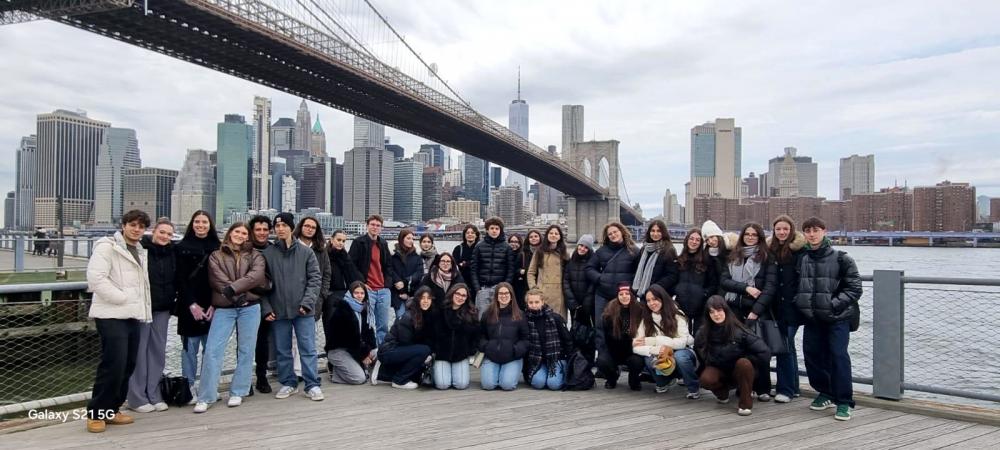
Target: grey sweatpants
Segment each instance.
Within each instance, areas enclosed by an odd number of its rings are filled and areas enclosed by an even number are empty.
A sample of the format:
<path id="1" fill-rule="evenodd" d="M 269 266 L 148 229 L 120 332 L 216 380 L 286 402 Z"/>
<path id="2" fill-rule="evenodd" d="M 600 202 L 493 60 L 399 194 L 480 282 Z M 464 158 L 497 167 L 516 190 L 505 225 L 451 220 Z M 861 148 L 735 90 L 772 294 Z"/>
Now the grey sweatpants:
<path id="1" fill-rule="evenodd" d="M 332 368 L 330 375 L 330 381 L 334 383 L 356 385 L 364 384 L 367 378 L 364 370 L 358 362 L 344 349 L 334 349 L 327 352 L 328 362 Z"/>
<path id="2" fill-rule="evenodd" d="M 167 334 L 170 317 L 170 311 L 154 311 L 152 315 L 152 323 L 139 323 L 139 342 L 135 369 L 129 380 L 127 401 L 130 408 L 134 408 L 148 404 L 154 405 L 163 401 L 159 388 L 159 384 L 165 367 Z"/>

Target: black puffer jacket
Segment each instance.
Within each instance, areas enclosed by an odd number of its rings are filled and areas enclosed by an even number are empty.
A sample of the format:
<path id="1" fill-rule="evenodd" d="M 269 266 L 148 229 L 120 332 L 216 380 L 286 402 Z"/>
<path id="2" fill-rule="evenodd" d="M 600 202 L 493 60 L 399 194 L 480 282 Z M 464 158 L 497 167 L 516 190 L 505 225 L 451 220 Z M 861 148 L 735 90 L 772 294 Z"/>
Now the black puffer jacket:
<path id="1" fill-rule="evenodd" d="M 773 310 L 775 314 L 775 320 L 785 325 L 796 326 L 802 322 L 795 304 L 795 297 L 798 291 L 799 278 L 798 269 L 799 262 L 805 252 L 804 247 L 805 239 L 801 232 L 796 232 L 795 238 L 789 244 L 789 249 L 792 253 L 788 261 L 782 263 L 777 261 L 777 255 L 772 254 L 776 268 L 776 293 Z M 773 237 L 767 240 L 770 247 L 770 241 Z"/>
<path id="2" fill-rule="evenodd" d="M 588 263 L 587 270 L 589 282 L 596 284 L 596 294 L 607 299 L 614 299 L 617 295 L 617 287 L 619 283 L 624 282 L 631 284 L 634 278 L 639 254 L 639 248 L 626 249 L 624 243 L 616 243 L 608 242 L 598 249 Z"/>
<path id="3" fill-rule="evenodd" d="M 421 344 L 429 346 L 433 344 L 434 329 L 433 318 L 433 311 L 426 312 L 422 315 L 423 323 L 421 329 L 417 330 L 414 323 L 412 315 L 408 312 L 401 318 L 396 320 L 386 336 L 385 340 L 379 348 L 379 353 L 381 354 L 401 346 Z"/>
<path id="4" fill-rule="evenodd" d="M 335 295 L 339 292 L 342 296 L 343 292 L 347 291 L 350 284 L 355 281 L 364 281 L 362 275 L 351 261 L 346 250 L 336 250 L 328 246 L 328 253 L 331 269 L 331 273 L 329 291 Z M 340 300 L 338 295 L 336 300 Z"/>
<path id="5" fill-rule="evenodd" d="M 757 336 L 739 327 L 731 340 L 724 334 L 722 327 L 712 325 L 706 329 L 699 330 L 698 335 L 695 339 L 695 347 L 700 364 L 698 372 L 700 373 L 707 365 L 721 369 L 725 372 L 731 372 L 739 358 L 746 358 L 750 360 L 758 372 L 768 366 L 771 355 L 766 343 Z M 708 336 L 702 335 L 707 331 Z M 703 344 L 707 339 L 707 345 Z"/>
<path id="6" fill-rule="evenodd" d="M 631 325 L 630 312 L 630 308 L 642 307 L 633 302 L 628 308 L 622 307 L 620 310 L 619 315 L 621 330 L 619 339 L 614 337 L 614 325 L 611 317 L 605 317 L 602 324 L 603 328 L 605 341 L 608 352 L 614 361 L 622 363 L 632 354 L 632 340 L 635 336 L 629 334 Z"/>
<path id="7" fill-rule="evenodd" d="M 591 250 L 585 255 L 581 256 L 575 252 L 565 265 L 563 272 L 563 288 L 565 304 L 568 310 L 573 311 L 579 307 L 583 307 L 588 312 L 591 318 L 594 305 L 595 284 L 590 282 L 587 276 L 587 264 L 594 254 Z"/>
<path id="8" fill-rule="evenodd" d="M 163 246 L 154 244 L 149 236 L 144 236 L 140 242 L 147 251 L 152 312 L 173 311 L 177 296 L 175 281 L 176 265 L 174 251 L 174 244 L 170 242 Z"/>
<path id="9" fill-rule="evenodd" d="M 452 253 L 455 260 L 455 264 L 461 272 L 463 279 L 471 281 L 471 262 L 474 249 L 478 243 L 478 239 L 474 245 L 466 245 L 464 241 L 460 244 L 456 245 Z"/>
<path id="10" fill-rule="evenodd" d="M 860 314 L 858 302 L 862 294 L 862 283 L 855 261 L 844 252 L 834 250 L 826 241 L 817 250 L 807 250 L 801 259 L 799 267 L 799 286 L 795 301 L 797 308 L 805 320 L 823 323 L 832 323 L 847 319 L 852 321 L 852 329 L 856 329 Z"/>
<path id="11" fill-rule="evenodd" d="M 724 264 L 720 282 L 724 292 L 734 292 L 737 296 L 735 312 L 739 315 L 740 319 L 745 321 L 746 317 L 752 312 L 765 319 L 771 318 L 771 306 L 776 293 L 777 281 L 777 269 L 769 257 L 766 256 L 754 278 L 754 286 L 762 292 L 756 299 L 746 293 L 747 283 L 733 280 L 728 262 Z"/>
<path id="12" fill-rule="evenodd" d="M 503 364 L 523 358 L 527 354 L 528 344 L 528 326 L 526 321 L 523 317 L 519 320 L 512 320 L 512 308 L 508 307 L 500 310 L 499 319 L 496 323 L 490 323 L 484 314 L 481 324 L 481 337 L 479 347 L 479 351 L 483 352 L 486 358 L 497 364 Z"/>
<path id="13" fill-rule="evenodd" d="M 502 282 L 511 283 L 518 269 L 515 254 L 509 246 L 502 231 L 499 236 L 495 239 L 487 235 L 475 248 L 470 263 L 470 271 L 471 277 L 469 281 L 474 292 L 484 287 L 490 287 Z"/>
<path id="14" fill-rule="evenodd" d="M 395 308 L 404 303 L 400 296 L 404 294 L 408 297 L 412 297 L 419 285 L 424 274 L 423 260 L 419 253 L 415 251 L 411 251 L 408 253 L 403 253 L 397 243 L 395 250 L 391 258 L 391 262 L 393 273 L 395 277 L 392 281 L 391 285 L 392 297 L 392 305 Z M 403 282 L 403 288 L 399 289 L 395 287 L 395 282 Z"/>
<path id="15" fill-rule="evenodd" d="M 717 293 L 718 289 L 719 277 L 717 273 L 717 266 L 711 260 L 706 258 L 703 271 L 697 270 L 694 263 L 689 262 L 683 269 L 678 266 L 676 278 L 672 280 L 666 277 L 657 282 L 668 292 L 676 296 L 676 300 L 681 309 L 688 318 L 692 318 L 698 321 L 704 315 L 704 306 L 707 298 Z M 674 280 L 674 285 L 669 287 L 663 284 Z"/>
<path id="16" fill-rule="evenodd" d="M 175 310 L 178 318 L 177 333 L 182 336 L 191 337 L 206 335 L 210 327 L 211 321 L 195 321 L 189 308 L 191 304 L 196 303 L 206 310 L 211 306 L 212 291 L 208 279 L 208 258 L 210 254 L 219 248 L 219 243 L 207 238 L 192 237 L 181 241 L 175 248 L 176 263 L 175 282 L 178 289 L 178 298 Z"/>
<path id="17" fill-rule="evenodd" d="M 434 313 L 434 336 L 432 348 L 435 355 L 435 359 L 450 362 L 460 362 L 475 354 L 480 334 L 480 324 L 473 314 L 470 321 L 462 320 L 453 308 L 437 308 Z"/>
<path id="18" fill-rule="evenodd" d="M 348 352 L 356 361 L 361 362 L 376 346 L 376 339 L 374 330 L 369 325 L 366 314 L 362 312 L 360 320 L 346 300 L 340 298 L 334 305 L 329 323 L 324 323 L 325 349 L 328 352 L 335 349 L 342 349 Z"/>

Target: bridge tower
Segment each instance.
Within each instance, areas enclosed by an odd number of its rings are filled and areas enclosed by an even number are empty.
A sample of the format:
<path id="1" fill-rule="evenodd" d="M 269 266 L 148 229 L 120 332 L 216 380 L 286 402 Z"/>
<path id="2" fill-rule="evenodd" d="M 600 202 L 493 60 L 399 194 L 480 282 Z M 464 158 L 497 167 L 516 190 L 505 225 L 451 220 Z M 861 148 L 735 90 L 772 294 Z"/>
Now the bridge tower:
<path id="1" fill-rule="evenodd" d="M 582 234 L 593 234 L 599 241 L 601 231 L 606 224 L 613 221 L 620 222 L 619 189 L 619 166 L 618 151 L 619 141 L 615 140 L 572 142 L 572 159 L 570 163 L 585 175 L 607 189 L 607 196 L 567 196 L 567 240 L 575 243 Z"/>

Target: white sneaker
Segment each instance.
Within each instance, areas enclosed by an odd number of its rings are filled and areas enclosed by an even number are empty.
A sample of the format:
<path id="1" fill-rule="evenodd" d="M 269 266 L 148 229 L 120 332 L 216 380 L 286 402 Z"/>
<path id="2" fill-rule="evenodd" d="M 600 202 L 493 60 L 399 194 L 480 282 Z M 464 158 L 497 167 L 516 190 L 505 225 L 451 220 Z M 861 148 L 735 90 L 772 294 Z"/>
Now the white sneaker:
<path id="1" fill-rule="evenodd" d="M 190 391 L 192 395 L 192 399 L 188 402 L 188 405 L 192 405 L 196 404 L 198 395 L 196 386 L 192 385 L 190 388 Z"/>
<path id="2" fill-rule="evenodd" d="M 204 402 L 197 402 L 194 407 L 193 412 L 196 413 L 202 413 L 206 412 L 209 407 L 209 404 Z"/>
<path id="3" fill-rule="evenodd" d="M 305 395 L 314 401 L 321 401 L 325 398 L 319 386 L 314 386 L 305 392 Z"/>
<path id="4" fill-rule="evenodd" d="M 275 395 L 275 399 L 284 399 L 289 397 L 289 396 L 298 392 L 297 387 L 286 386 L 282 386 Z"/>
<path id="5" fill-rule="evenodd" d="M 153 405 L 156 411 L 160 412 L 168 410 L 169 408 L 168 404 L 164 402 L 160 402 Z"/>
<path id="6" fill-rule="evenodd" d="M 129 408 L 136 412 L 143 413 L 148 413 L 156 411 L 156 408 L 151 404 L 146 404 L 136 407 Z"/>
<path id="7" fill-rule="evenodd" d="M 378 385 L 378 376 L 381 364 L 377 359 L 371 371 L 370 380 L 371 385 Z"/>
<path id="8" fill-rule="evenodd" d="M 770 394 L 764 393 L 766 394 L 761 394 L 757 397 L 758 401 L 765 402 L 770 402 L 772 398 Z"/>
<path id="9" fill-rule="evenodd" d="M 777 403 L 787 403 L 791 401 L 791 398 L 783 394 L 778 394 L 774 397 L 774 401 Z"/>
<path id="10" fill-rule="evenodd" d="M 664 386 L 657 386 L 655 387 L 655 391 L 657 394 L 661 394 L 666 393 L 670 390 L 670 385 L 666 385 Z"/>
<path id="11" fill-rule="evenodd" d="M 230 407 L 236 407 L 241 405 L 242 403 L 242 397 L 238 396 L 230 396 L 227 402 L 227 406 Z"/>
<path id="12" fill-rule="evenodd" d="M 692 393 L 687 393 L 686 396 L 687 399 L 691 399 L 693 400 L 700 399 L 700 393 L 698 392 L 694 392 Z"/>
<path id="13" fill-rule="evenodd" d="M 726 404 L 730 401 L 730 397 L 726 397 L 725 399 L 721 399 L 717 398 L 717 403 L 722 404 Z"/>
<path id="14" fill-rule="evenodd" d="M 752 411 L 753 410 L 749 409 L 738 408 L 738 415 L 743 416 L 747 416 L 751 415 Z"/>
<path id="15" fill-rule="evenodd" d="M 401 385 L 396 383 L 392 383 L 391 386 L 394 388 L 410 390 L 418 388 L 418 384 L 414 382 L 410 381 L 406 383 Z"/>

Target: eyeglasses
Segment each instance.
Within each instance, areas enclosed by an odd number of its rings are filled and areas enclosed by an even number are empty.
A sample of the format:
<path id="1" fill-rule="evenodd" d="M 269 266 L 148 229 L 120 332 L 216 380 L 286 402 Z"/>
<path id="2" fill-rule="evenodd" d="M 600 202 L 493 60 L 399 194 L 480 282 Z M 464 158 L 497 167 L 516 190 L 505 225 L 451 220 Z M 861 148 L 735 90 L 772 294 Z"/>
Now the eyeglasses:
<path id="1" fill-rule="evenodd" d="M 302 227 L 304 229 L 316 229 L 316 226 L 315 226 L 311 224 L 303 224 Z"/>
<path id="2" fill-rule="evenodd" d="M 467 294 L 461 293 L 456 292 L 453 296 L 457 298 L 467 298 L 468 296 Z"/>
<path id="3" fill-rule="evenodd" d="M 511 294 L 510 292 L 504 291 L 500 291 L 502 292 L 498 292 L 498 296 L 510 296 Z"/>
<path id="4" fill-rule="evenodd" d="M 751 237 L 756 238 L 760 236 L 756 233 L 745 233 L 744 236 L 747 237 Z"/>

